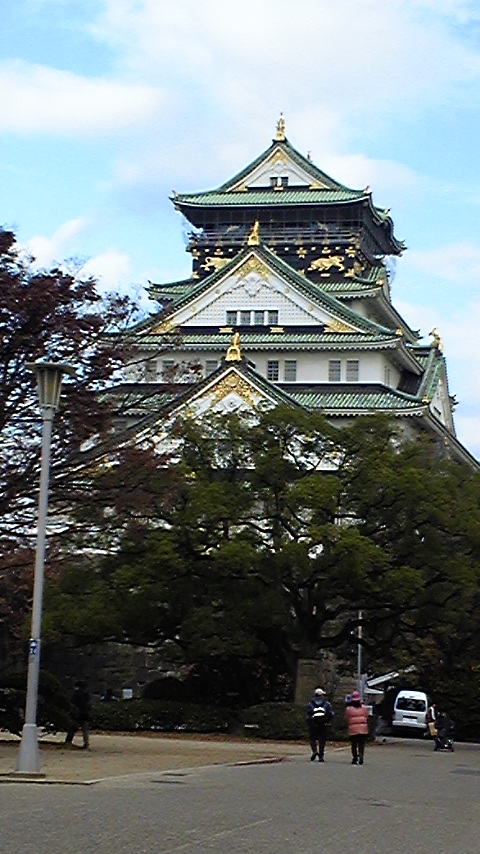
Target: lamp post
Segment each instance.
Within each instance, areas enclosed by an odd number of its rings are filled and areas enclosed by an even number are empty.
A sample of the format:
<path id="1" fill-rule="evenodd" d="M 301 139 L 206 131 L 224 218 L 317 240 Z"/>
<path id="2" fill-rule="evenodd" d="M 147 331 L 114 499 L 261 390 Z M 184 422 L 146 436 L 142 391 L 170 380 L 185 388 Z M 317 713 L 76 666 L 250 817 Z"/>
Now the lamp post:
<path id="1" fill-rule="evenodd" d="M 74 369 L 65 363 L 38 362 L 27 366 L 36 373 L 38 395 L 42 418 L 42 433 L 41 466 L 39 492 L 35 564 L 31 630 L 29 648 L 25 718 L 15 772 L 27 774 L 40 774 L 40 762 L 37 731 L 37 714 L 40 661 L 40 642 L 44 573 L 46 529 L 52 424 L 54 415 L 59 403 L 63 374 L 75 375 Z"/>
<path id="2" fill-rule="evenodd" d="M 361 609 L 358 612 L 358 617 L 359 623 L 357 633 L 357 689 L 360 695 L 361 700 L 363 703 L 364 684 L 362 674 L 362 625 L 361 621 L 363 617 L 363 613 Z"/>

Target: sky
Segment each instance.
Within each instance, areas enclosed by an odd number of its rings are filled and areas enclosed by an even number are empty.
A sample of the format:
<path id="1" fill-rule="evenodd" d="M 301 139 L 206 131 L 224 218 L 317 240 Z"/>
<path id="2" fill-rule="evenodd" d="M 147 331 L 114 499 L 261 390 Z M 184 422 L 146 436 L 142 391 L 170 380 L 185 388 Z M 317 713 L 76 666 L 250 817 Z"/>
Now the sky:
<path id="1" fill-rule="evenodd" d="M 0 225 L 14 229 L 20 241 L 44 268 L 71 258 L 84 272 L 97 276 L 103 289 L 130 292 L 148 309 L 147 282 L 170 282 L 190 275 L 191 259 L 185 251 L 185 224 L 169 199 L 173 192 L 213 189 L 229 179 L 270 145 L 280 112 L 284 113 L 288 141 L 337 181 L 359 190 L 369 184 L 376 206 L 390 209 L 396 236 L 409 247 L 397 261 L 392 287 L 393 304 L 428 343 L 433 326 L 439 331 L 447 361 L 450 391 L 458 400 L 455 417 L 458 437 L 476 457 L 480 457 L 480 284 L 480 2 L 474 0 L 187 0 L 17 0 L 3 4 L 0 34 Z"/>

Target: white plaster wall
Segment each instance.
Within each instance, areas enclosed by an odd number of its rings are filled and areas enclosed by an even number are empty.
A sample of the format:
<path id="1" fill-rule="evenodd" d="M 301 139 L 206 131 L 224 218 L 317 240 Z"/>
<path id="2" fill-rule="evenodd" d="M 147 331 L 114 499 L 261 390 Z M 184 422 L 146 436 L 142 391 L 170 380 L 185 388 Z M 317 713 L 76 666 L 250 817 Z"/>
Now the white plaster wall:
<path id="1" fill-rule="evenodd" d="M 430 409 L 438 420 L 443 424 L 453 430 L 453 420 L 447 393 L 446 384 L 444 381 L 440 380 L 437 387 L 430 404 Z"/>
<path id="2" fill-rule="evenodd" d="M 278 310 L 278 325 L 316 325 L 320 322 L 328 323 L 333 316 L 325 310 L 314 306 L 305 298 L 299 298 L 298 293 L 290 286 L 275 282 L 272 276 L 267 282 L 253 272 L 239 282 L 232 277 L 209 294 L 208 301 L 202 297 L 181 313 L 183 317 L 173 318 L 173 322 L 186 323 L 190 326 L 226 326 L 226 311 L 246 310 L 253 311 Z"/>
<path id="3" fill-rule="evenodd" d="M 330 359 L 340 359 L 342 363 L 342 382 L 346 381 L 346 359 L 359 359 L 359 382 L 384 384 L 385 380 L 385 366 L 390 367 L 390 386 L 396 389 L 399 379 L 399 370 L 390 363 L 384 352 L 349 350 L 341 351 L 323 351 L 319 352 L 272 349 L 268 351 L 251 350 L 243 348 L 242 352 L 245 357 L 254 363 L 257 371 L 263 376 L 267 377 L 267 362 L 276 359 L 279 363 L 279 381 L 284 382 L 284 361 L 296 360 L 297 364 L 297 383 L 328 383 L 328 363 Z M 188 381 L 188 375 L 181 376 L 182 371 L 188 364 L 197 363 L 204 367 L 207 360 L 220 362 L 225 355 L 230 339 L 225 336 L 225 347 L 216 351 L 176 351 L 166 354 L 161 354 L 156 357 L 157 367 L 156 381 L 162 381 L 162 360 L 173 360 L 180 369 L 180 374 L 177 381 Z M 125 372 L 125 379 L 132 382 L 144 379 L 145 356 L 151 362 L 155 355 L 142 353 L 137 366 L 133 365 L 128 367 Z"/>
<path id="4" fill-rule="evenodd" d="M 273 152 L 268 159 L 260 164 L 244 179 L 242 183 L 249 187 L 268 187 L 270 183 L 270 177 L 289 177 L 289 184 L 298 186 L 301 185 L 308 187 L 312 182 L 312 177 L 292 160 L 283 152 L 279 154 Z"/>

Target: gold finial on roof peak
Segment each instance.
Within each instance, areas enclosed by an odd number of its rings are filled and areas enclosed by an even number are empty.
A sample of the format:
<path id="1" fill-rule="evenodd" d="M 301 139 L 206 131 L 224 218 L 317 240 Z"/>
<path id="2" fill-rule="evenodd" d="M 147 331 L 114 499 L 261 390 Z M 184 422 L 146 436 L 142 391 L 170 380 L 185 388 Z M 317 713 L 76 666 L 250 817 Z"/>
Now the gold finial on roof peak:
<path id="1" fill-rule="evenodd" d="M 440 353 L 443 351 L 443 347 L 440 336 L 435 326 L 429 333 L 429 335 L 433 336 L 433 340 L 430 347 L 438 349 Z"/>
<path id="2" fill-rule="evenodd" d="M 247 239 L 247 244 L 251 246 L 260 244 L 259 227 L 259 222 L 257 218 L 254 223 L 252 227 L 251 231 Z"/>
<path id="3" fill-rule="evenodd" d="M 276 126 L 276 138 L 275 136 L 276 141 L 285 141 L 285 120 L 281 111 L 279 119 Z"/>
<path id="4" fill-rule="evenodd" d="M 240 341 L 240 337 L 237 331 L 233 334 L 230 345 L 228 346 L 225 358 L 226 361 L 241 361 Z"/>

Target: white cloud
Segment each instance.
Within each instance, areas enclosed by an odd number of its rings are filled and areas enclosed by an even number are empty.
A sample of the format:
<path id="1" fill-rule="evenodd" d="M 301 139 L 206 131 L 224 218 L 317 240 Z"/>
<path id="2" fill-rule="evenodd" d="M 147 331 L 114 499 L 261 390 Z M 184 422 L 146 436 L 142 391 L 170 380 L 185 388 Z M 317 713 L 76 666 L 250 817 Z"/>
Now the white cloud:
<path id="1" fill-rule="evenodd" d="M 409 265 L 425 273 L 431 274 L 440 279 L 453 283 L 470 287 L 480 285 L 480 246 L 466 241 L 462 241 L 446 245 L 437 249 L 420 251 L 416 250 L 410 250 L 408 256 Z"/>
<path id="2" fill-rule="evenodd" d="M 118 290 L 131 290 L 131 285 L 130 281 L 131 273 L 131 266 L 128 254 L 113 248 L 105 251 L 89 259 L 81 268 L 80 272 L 82 276 L 90 276 L 99 281 L 102 289 L 107 291 Z"/>
<path id="3" fill-rule="evenodd" d="M 182 88 L 188 79 L 192 80 L 191 97 L 198 98 L 199 90 L 228 113 L 243 113 L 249 105 L 254 116 L 268 104 L 277 112 L 282 105 L 295 115 L 308 103 L 311 113 L 321 114 L 323 109 L 344 115 L 377 105 L 401 113 L 426 99 L 445 99 L 449 89 L 479 77 L 480 58 L 461 41 L 455 28 L 460 13 L 469 14 L 466 3 L 445 3 L 437 12 L 429 3 L 398 0 L 308 0 L 297 0 L 293 13 L 291 0 L 243 0 L 242 4 L 220 3 L 216 0 L 185 0 L 180 4 L 165 0 L 105 0 L 103 15 L 96 21 L 95 34 L 121 53 L 123 66 L 130 73 L 145 75 L 165 74 Z"/>
<path id="4" fill-rule="evenodd" d="M 85 136 L 109 132 L 126 127 L 136 127 L 139 122 L 144 122 L 159 108 L 162 98 L 159 90 L 146 85 L 135 85 L 98 78 L 83 77 L 73 73 L 17 61 L 5 61 L 0 64 L 0 88 L 2 92 L 2 107 L 0 111 L 0 131 L 11 131 L 23 134 L 37 133 L 77 135 Z"/>
<path id="5" fill-rule="evenodd" d="M 65 222 L 55 231 L 51 237 L 39 236 L 34 236 L 27 241 L 26 246 L 28 253 L 33 256 L 35 265 L 38 267 L 43 268 L 62 263 L 62 260 L 73 245 L 73 240 L 77 238 L 87 225 L 87 220 L 83 218 L 75 218 Z"/>
<path id="6" fill-rule="evenodd" d="M 140 160 L 148 159 L 154 175 L 168 172 L 172 181 L 192 189 L 201 174 L 204 185 L 219 183 L 259 153 L 254 141 L 265 138 L 265 129 L 274 135 L 275 122 L 281 110 L 287 118 L 287 135 L 311 150 L 313 161 L 352 187 L 370 183 L 378 198 L 394 188 L 401 192 L 418 189 L 419 178 L 413 170 L 392 161 L 348 157 L 354 135 L 381 133 L 385 122 L 414 117 L 421 111 L 460 103 L 460 99 L 471 99 L 471 84 L 480 83 L 480 57 L 462 37 L 460 24 L 476 12 L 473 4 L 458 0 L 442 0 L 436 5 L 426 0 L 335 0 L 297 0 L 293 10 L 291 0 L 245 0 L 240 4 L 192 0 L 103 0 L 101 12 L 91 27 L 92 35 L 116 57 L 115 71 L 123 79 L 139 81 L 168 90 L 168 119 L 157 117 L 150 138 L 155 138 L 155 151 L 126 152 L 118 169 L 119 184 L 142 184 L 142 168 L 137 167 Z"/>
<path id="7" fill-rule="evenodd" d="M 379 190 L 381 194 L 390 193 L 393 189 L 397 192 L 412 193 L 424 184 L 424 179 L 410 167 L 393 161 L 374 159 L 361 155 L 345 155 L 327 154 L 322 157 L 322 168 L 343 183 L 354 188 L 364 187 L 367 182 L 375 196 Z"/>
<path id="8" fill-rule="evenodd" d="M 42 236 L 33 236 L 26 244 L 26 250 L 33 257 L 35 267 L 46 268 L 56 265 L 69 269 L 73 269 L 76 274 L 97 279 L 104 290 L 125 289 L 131 286 L 131 266 L 130 259 L 127 253 L 112 248 L 89 258 L 85 261 L 81 259 L 64 260 L 82 234 L 92 229 L 92 223 L 83 217 L 64 222 L 50 237 Z"/>

